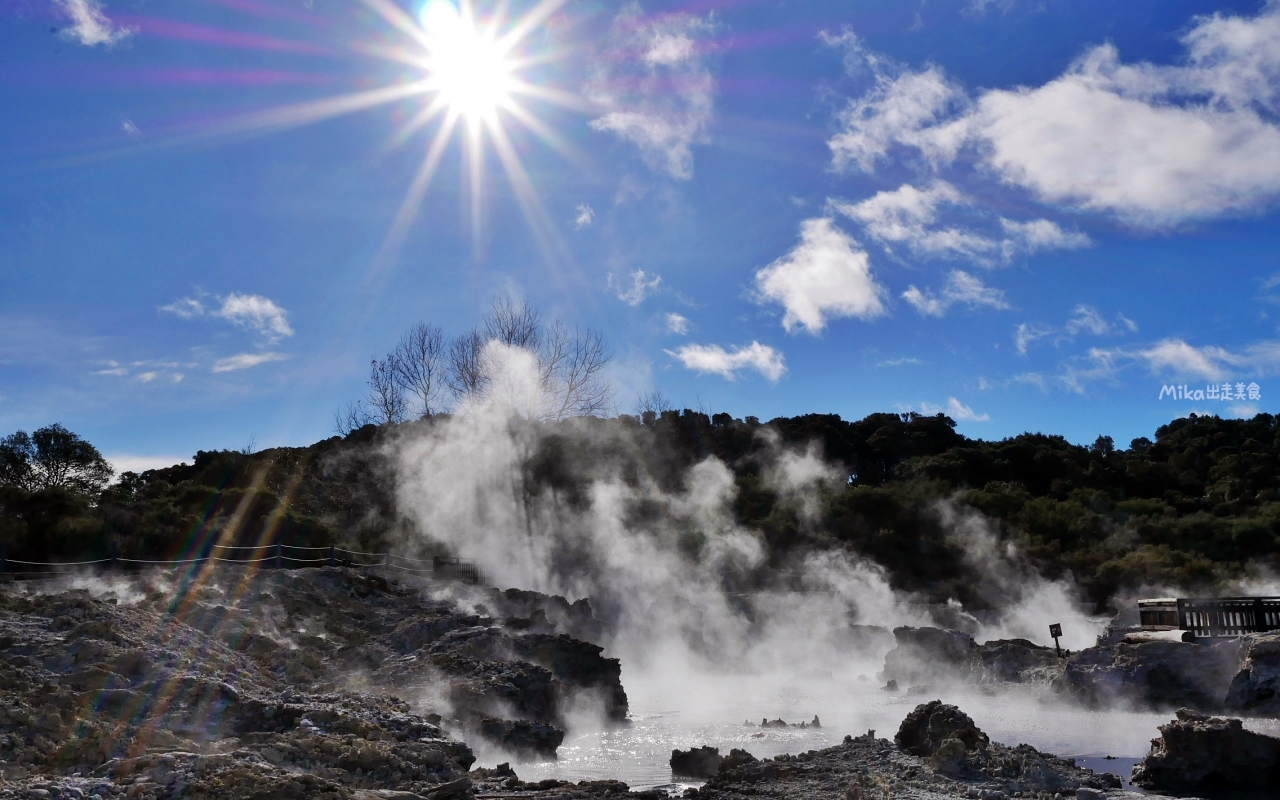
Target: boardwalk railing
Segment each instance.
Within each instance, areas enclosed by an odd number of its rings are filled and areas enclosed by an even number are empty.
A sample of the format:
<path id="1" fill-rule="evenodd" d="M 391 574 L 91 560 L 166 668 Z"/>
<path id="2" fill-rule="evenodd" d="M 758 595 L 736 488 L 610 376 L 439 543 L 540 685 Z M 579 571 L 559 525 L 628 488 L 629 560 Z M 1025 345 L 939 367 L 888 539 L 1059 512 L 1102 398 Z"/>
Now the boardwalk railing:
<path id="1" fill-rule="evenodd" d="M 1246 634 L 1280 629 L 1280 597 L 1231 597 L 1227 598 L 1174 598 L 1139 601 L 1140 621 L 1143 627 L 1188 630 L 1198 639 L 1242 636 Z"/>
<path id="2" fill-rule="evenodd" d="M 240 546 L 212 545 L 204 555 L 187 559 L 165 560 L 138 559 L 112 555 L 107 558 L 74 562 L 39 562 L 7 558 L 4 546 L 0 544 L 0 576 L 9 580 L 45 579 L 89 570 L 112 571 L 136 571 L 152 567 L 158 568 L 208 564 L 254 565 L 260 568 L 291 569 L 308 567 L 339 566 L 354 568 L 381 568 L 476 584 L 482 582 L 484 576 L 474 562 L 464 559 L 438 556 L 431 559 L 415 559 L 394 554 L 356 551 L 334 546 L 322 547 L 309 547 L 275 544 L 262 546 Z"/>

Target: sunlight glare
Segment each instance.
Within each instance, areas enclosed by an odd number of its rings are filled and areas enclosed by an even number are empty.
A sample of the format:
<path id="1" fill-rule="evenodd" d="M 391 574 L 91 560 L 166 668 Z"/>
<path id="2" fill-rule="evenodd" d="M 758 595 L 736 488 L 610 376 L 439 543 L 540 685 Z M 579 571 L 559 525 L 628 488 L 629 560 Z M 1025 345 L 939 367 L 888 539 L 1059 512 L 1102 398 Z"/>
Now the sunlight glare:
<path id="1" fill-rule="evenodd" d="M 508 49 L 489 32 L 480 30 L 471 17 L 446 0 L 432 0 L 422 9 L 419 18 L 427 37 L 428 53 L 426 64 L 429 84 L 444 107 L 466 118 L 473 124 L 482 120 L 493 122 L 497 109 L 508 107 L 514 83 L 512 75 L 513 65 L 508 57 Z"/>

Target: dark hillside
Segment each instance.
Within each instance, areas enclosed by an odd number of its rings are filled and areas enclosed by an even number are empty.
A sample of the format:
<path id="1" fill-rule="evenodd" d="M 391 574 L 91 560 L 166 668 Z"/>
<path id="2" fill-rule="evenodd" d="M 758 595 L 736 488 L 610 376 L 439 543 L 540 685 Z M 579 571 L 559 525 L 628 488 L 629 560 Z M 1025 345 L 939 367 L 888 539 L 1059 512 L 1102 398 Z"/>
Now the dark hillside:
<path id="1" fill-rule="evenodd" d="M 1050 578 L 1070 573 L 1095 603 L 1104 604 L 1118 592 L 1156 585 L 1208 591 L 1227 578 L 1274 565 L 1280 545 L 1280 423 L 1269 413 L 1244 421 L 1195 416 L 1175 421 L 1119 450 L 1107 436 L 1084 448 L 1057 436 L 1030 433 L 998 441 L 968 440 L 945 415 L 874 414 L 856 422 L 818 414 L 761 422 L 688 411 L 611 419 L 579 418 L 556 423 L 522 423 L 533 436 L 521 479 L 527 497 L 553 492 L 560 504 L 586 505 L 592 481 L 604 475 L 679 490 L 691 465 L 713 456 L 731 468 L 739 490 L 733 508 L 740 524 L 759 532 L 766 543 L 771 571 L 735 579 L 765 583 L 784 573 L 793 556 L 817 548 L 841 548 L 872 559 L 887 569 L 896 586 L 940 600 L 952 597 L 980 609 L 983 602 L 938 503 L 942 499 L 990 517 L 998 537 L 1014 543 L 1035 568 Z M 15 485 L 0 486 L 0 534 L 11 558 L 70 560 L 116 552 L 134 558 L 190 558 L 213 544 L 337 544 L 360 550 L 384 550 L 403 540 L 410 523 L 397 512 L 389 445 L 432 421 L 364 428 L 302 448 L 277 448 L 250 454 L 229 451 L 199 452 L 191 464 L 125 475 L 95 497 L 62 486 L 31 491 Z M 817 519 L 806 519 L 770 487 L 764 475 L 783 449 L 802 450 L 814 443 L 845 479 L 824 485 Z M 661 513 L 640 503 L 630 514 Z"/>

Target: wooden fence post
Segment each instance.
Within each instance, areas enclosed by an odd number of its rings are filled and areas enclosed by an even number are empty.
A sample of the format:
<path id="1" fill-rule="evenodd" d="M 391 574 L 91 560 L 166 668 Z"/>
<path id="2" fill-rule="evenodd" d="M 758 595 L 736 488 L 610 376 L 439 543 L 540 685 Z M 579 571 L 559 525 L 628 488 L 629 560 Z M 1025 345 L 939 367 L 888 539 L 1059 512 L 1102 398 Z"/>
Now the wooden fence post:
<path id="1" fill-rule="evenodd" d="M 282 545 L 278 542 L 275 547 L 275 565 L 276 569 L 282 569 Z"/>
<path id="2" fill-rule="evenodd" d="M 0 542 L 0 573 L 6 572 L 7 552 L 8 546 L 6 542 Z"/>
<path id="3" fill-rule="evenodd" d="M 336 565 L 335 554 L 335 549 L 334 545 L 330 545 L 328 553 L 328 566 L 332 567 Z"/>
<path id="4" fill-rule="evenodd" d="M 107 565 L 109 569 L 114 569 L 117 565 L 119 546 L 117 541 L 112 540 L 109 545 L 108 554 L 109 560 Z"/>

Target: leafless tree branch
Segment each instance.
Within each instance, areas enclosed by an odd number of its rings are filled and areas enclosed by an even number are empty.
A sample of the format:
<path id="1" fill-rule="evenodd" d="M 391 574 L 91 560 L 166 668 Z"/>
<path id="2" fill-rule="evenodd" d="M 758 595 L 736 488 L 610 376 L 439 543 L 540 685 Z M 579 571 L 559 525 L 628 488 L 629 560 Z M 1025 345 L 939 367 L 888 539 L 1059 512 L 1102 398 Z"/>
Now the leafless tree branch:
<path id="1" fill-rule="evenodd" d="M 444 410 L 443 396 L 446 383 L 446 363 L 447 350 L 443 333 L 439 327 L 420 322 L 411 328 L 402 338 L 393 352 L 397 380 L 402 390 L 414 397 L 417 407 L 414 411 L 421 417 L 429 417 Z"/>

